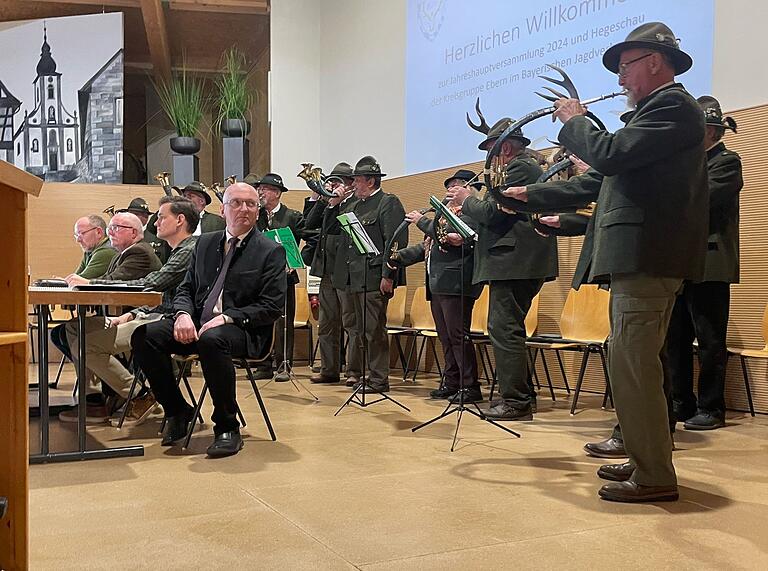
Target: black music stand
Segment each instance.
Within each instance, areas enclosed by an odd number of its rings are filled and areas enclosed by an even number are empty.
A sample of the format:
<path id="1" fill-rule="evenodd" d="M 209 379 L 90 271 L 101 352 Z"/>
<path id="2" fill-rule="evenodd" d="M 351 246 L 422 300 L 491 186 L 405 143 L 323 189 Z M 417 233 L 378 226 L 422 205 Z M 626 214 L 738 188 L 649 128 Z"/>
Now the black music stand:
<path id="1" fill-rule="evenodd" d="M 385 400 L 389 401 L 409 412 L 410 409 L 385 393 L 370 387 L 366 374 L 368 341 L 367 340 L 367 274 L 371 260 L 380 253 L 355 215 L 345 214 L 337 217 L 342 227 L 355 245 L 359 255 L 366 256 L 366 274 L 364 278 L 364 294 L 362 328 L 362 354 L 361 379 L 352 393 L 334 414 L 335 417 L 347 406 L 352 403 L 364 408 Z M 366 394 L 376 394 L 380 398 L 370 401 L 366 401 Z"/>
<path id="2" fill-rule="evenodd" d="M 465 386 L 464 379 L 464 354 L 462 350 L 460 372 L 460 388 L 456 395 L 452 397 L 443 412 L 435 417 L 412 428 L 412 433 L 453 414 L 457 414 L 456 428 L 454 433 L 450 452 L 454 451 L 463 414 L 468 413 L 520 439 L 520 434 L 487 417 L 475 402 L 468 403 L 464 401 L 468 390 Z M 460 268 L 461 284 L 460 284 L 462 301 L 464 296 L 464 276 L 465 272 L 464 263 L 466 240 L 476 238 L 476 233 L 433 196 L 430 199 L 430 203 L 436 210 L 435 220 L 441 215 L 447 218 L 462 237 Z M 462 302 L 461 315 L 462 329 L 464 324 L 465 314 L 464 303 Z M 469 336 L 465 334 L 462 339 L 463 343 L 471 343 Z M 472 404 L 474 409 L 467 405 Z"/>

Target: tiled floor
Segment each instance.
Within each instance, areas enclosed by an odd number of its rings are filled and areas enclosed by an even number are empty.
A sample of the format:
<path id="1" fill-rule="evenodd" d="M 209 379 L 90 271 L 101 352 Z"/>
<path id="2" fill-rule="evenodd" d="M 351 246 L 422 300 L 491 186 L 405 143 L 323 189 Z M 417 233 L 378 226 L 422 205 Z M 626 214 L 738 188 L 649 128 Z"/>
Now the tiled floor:
<path id="1" fill-rule="evenodd" d="M 594 474 L 602 461 L 583 455 L 582 443 L 604 437 L 614 421 L 612 412 L 600 410 L 599 396 L 582 396 L 577 417 L 568 416 L 569 398 L 563 393 L 554 405 L 542 392 L 535 422 L 506 424 L 523 434 L 518 440 L 470 416 L 463 418 L 457 451 L 450 451 L 456 416 L 413 434 L 409 428 L 441 411 L 445 404 L 424 399 L 436 382 L 422 380 L 418 386 L 393 383 L 392 395 L 411 408 L 410 414 L 385 401 L 363 410 L 351 407 L 332 417 L 349 392 L 342 386 L 311 386 L 321 399 L 317 403 L 287 384 L 271 384 L 262 391 L 279 440 L 270 441 L 247 383 L 240 384 L 240 404 L 248 421 L 246 446 L 238 456 L 210 461 L 203 454 L 211 438 L 210 426 L 195 435 L 190 452 L 159 447 L 159 418 L 130 431 L 98 426 L 89 430 L 90 442 L 144 443 L 145 457 L 31 467 L 31 569 L 445 569 L 768 568 L 768 418 L 731 414 L 728 428 L 712 433 L 677 432 L 675 459 L 682 488 L 680 503 L 651 505 L 624 505 L 600 501 L 595 493 L 602 482 Z M 65 447 L 73 436 L 72 427 L 54 424 L 54 444 Z M 72 372 L 67 370 L 63 390 L 71 386 Z M 300 377 L 306 384 L 307 368 L 299 368 Z"/>

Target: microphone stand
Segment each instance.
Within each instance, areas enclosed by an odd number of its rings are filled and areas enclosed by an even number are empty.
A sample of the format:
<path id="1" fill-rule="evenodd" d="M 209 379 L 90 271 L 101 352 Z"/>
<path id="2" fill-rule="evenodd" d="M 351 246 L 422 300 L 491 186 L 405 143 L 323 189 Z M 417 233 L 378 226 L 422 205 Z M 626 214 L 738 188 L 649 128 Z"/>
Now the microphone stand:
<path id="1" fill-rule="evenodd" d="M 464 286 L 465 266 L 464 262 L 466 244 L 463 238 L 461 246 L 460 270 L 461 280 L 460 284 L 461 304 L 462 344 L 460 371 L 460 388 L 456 395 L 450 398 L 448 404 L 441 414 L 412 428 L 413 433 L 455 413 L 457 414 L 456 426 L 450 451 L 454 453 L 463 414 L 466 412 L 520 439 L 520 434 L 487 417 L 475 402 L 468 403 L 465 399 L 469 389 L 465 385 L 464 373 L 465 367 L 465 348 L 467 343 L 472 343 L 467 332 L 465 334 L 465 305 L 464 298 L 465 290 Z M 472 409 L 468 404 L 474 405 Z"/>

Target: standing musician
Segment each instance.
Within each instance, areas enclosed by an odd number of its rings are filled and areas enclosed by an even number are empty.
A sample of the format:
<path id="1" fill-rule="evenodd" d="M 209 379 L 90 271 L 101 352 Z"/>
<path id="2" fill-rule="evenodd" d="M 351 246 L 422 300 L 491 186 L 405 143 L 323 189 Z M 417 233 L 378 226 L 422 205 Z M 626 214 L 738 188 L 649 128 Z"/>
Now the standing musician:
<path id="1" fill-rule="evenodd" d="M 389 341 L 386 331 L 387 307 L 396 287 L 405 284 L 404 272 L 391 270 L 385 262 L 389 255 L 384 246 L 394 239 L 394 249 L 407 245 L 407 235 L 395 236 L 395 232 L 405 216 L 405 210 L 399 199 L 394 195 L 383 192 L 380 179 L 385 175 L 375 157 L 365 156 L 358 161 L 353 172 L 353 183 L 356 200 L 349 200 L 342 209 L 342 213 L 353 212 L 373 242 L 381 253 L 369 261 L 367 256 L 358 253 L 348 235 L 342 235 L 333 273 L 334 287 L 350 292 L 354 305 L 356 327 L 365 337 L 368 377 L 367 388 L 374 392 L 384 392 L 389 390 Z M 362 344 L 357 350 L 362 352 Z"/>
<path id="2" fill-rule="evenodd" d="M 685 279 L 700 280 L 703 275 L 707 239 L 708 197 L 704 148 L 704 117 L 697 103 L 674 78 L 689 69 L 693 59 L 681 50 L 673 32 L 663 23 L 651 22 L 632 30 L 625 41 L 609 48 L 603 56 L 604 67 L 617 74 L 635 111 L 625 116 L 626 126 L 612 134 L 598 129 L 585 117 L 586 109 L 577 99 L 558 99 L 554 116 L 563 123 L 558 140 L 604 175 L 594 218 L 594 241 L 589 280 L 611 279 L 611 347 L 607 360 L 615 405 L 630 462 L 602 467 L 599 474 L 606 479 L 619 480 L 603 486 L 599 493 L 602 499 L 627 502 L 675 501 L 678 497 L 666 400 L 663 388 L 663 370 L 660 358 L 675 298 Z"/>
<path id="3" fill-rule="evenodd" d="M 321 371 L 309 377 L 312 383 L 338 383 L 341 379 L 341 355 L 342 331 L 346 330 L 350 340 L 347 346 L 346 365 L 346 375 L 352 386 L 358 382 L 361 374 L 360 332 L 356 328 L 353 299 L 351 294 L 345 290 L 334 288 L 333 279 L 337 254 L 343 231 L 336 217 L 348 200 L 353 200 L 353 169 L 347 162 L 340 162 L 334 167 L 329 176 L 334 178 L 326 183 L 326 189 L 334 193 L 334 197 L 326 200 L 321 198 L 319 194 L 313 192 L 310 198 L 312 206 L 305 220 L 307 229 L 319 229 L 319 239 L 311 265 L 311 274 L 320 278 L 318 339 L 321 362 Z"/>
<path id="4" fill-rule="evenodd" d="M 723 117 L 719 102 L 712 96 L 702 96 L 697 100 L 704 113 L 706 125 L 705 144 L 707 155 L 709 202 L 709 234 L 703 279 L 699 282 L 686 281 L 673 309 L 665 349 L 666 374 L 670 377 L 675 418 L 689 430 L 710 430 L 725 426 L 725 381 L 727 354 L 726 341 L 730 302 L 730 283 L 739 283 L 739 193 L 743 185 L 741 161 L 738 154 L 727 149 L 721 140 L 727 128 L 736 133 L 737 125 L 731 117 Z M 698 355 L 700 366 L 698 385 L 698 400 L 693 390 L 693 357 L 692 350 L 694 338 L 698 340 Z"/>
<path id="5" fill-rule="evenodd" d="M 430 392 L 430 397 L 434 399 L 454 399 L 460 389 L 466 389 L 463 402 L 477 402 L 482 400 L 474 345 L 469 338 L 474 304 L 484 288 L 482 283 L 472 284 L 475 241 L 464 244 L 464 238 L 440 215 L 430 220 L 419 211 L 412 211 L 405 216 L 408 221 L 415 224 L 426 236 L 424 242 L 396 251 L 390 258 L 390 267 L 406 266 L 425 261 L 427 294 L 438 335 L 444 354 L 444 381 L 441 387 Z M 461 169 L 444 181 L 444 185 L 447 190 L 466 185 L 478 178 L 473 171 Z M 474 230 L 478 229 L 478 223 L 463 212 L 461 206 L 452 201 L 446 204 L 460 219 Z M 482 183 L 472 183 L 475 188 L 481 187 Z"/>
<path id="6" fill-rule="evenodd" d="M 257 227 L 260 231 L 265 231 L 280 228 L 290 228 L 298 245 L 304 235 L 304 222 L 302 212 L 286 207 L 281 201 L 282 193 L 288 190 L 284 185 L 280 174 L 268 173 L 258 181 L 256 189 L 259 194 L 261 207 Z M 276 324 L 276 333 L 273 354 L 274 363 L 272 367 L 268 364 L 260 367 L 254 373 L 257 379 L 271 378 L 274 370 L 285 360 L 292 366 L 293 361 L 294 339 L 294 322 L 296 302 L 295 293 L 295 286 L 300 280 L 296 270 L 292 269 L 287 271 L 287 295 L 286 314 L 285 318 L 281 317 Z M 290 379 L 287 371 L 281 371 L 274 379 L 278 382 L 286 382 Z"/>
<path id="7" fill-rule="evenodd" d="M 489 336 L 494 350 L 501 400 L 491 403 L 485 414 L 491 419 L 524 421 L 532 420 L 536 402 L 536 395 L 529 377 L 526 342 L 525 319 L 533 299 L 539 292 L 544 282 L 555 278 L 558 274 L 557 243 L 555 237 L 543 237 L 536 232 L 527 215 L 509 215 L 502 211 L 498 202 L 488 190 L 482 199 L 470 195 L 471 191 L 465 187 L 449 188 L 446 196 L 454 202 L 462 205 L 462 212 L 479 223 L 479 240 L 475 250 L 473 284 L 489 283 L 489 307 L 488 324 Z M 540 165 L 524 151 L 530 142 L 519 130 L 503 143 L 499 158 L 505 165 L 506 184 L 523 185 L 535 182 L 543 174 Z M 512 120 L 505 117 L 487 131 L 487 137 L 478 147 L 482 150 L 489 151 L 503 131 L 512 124 Z"/>
<path id="8" fill-rule="evenodd" d="M 193 203 L 200 217 L 200 222 L 193 235 L 198 236 L 204 233 L 222 230 L 226 227 L 226 223 L 222 217 L 204 209 L 211 204 L 212 200 L 205 186 L 201 182 L 194 181 L 182 188 L 176 187 L 171 187 Z"/>

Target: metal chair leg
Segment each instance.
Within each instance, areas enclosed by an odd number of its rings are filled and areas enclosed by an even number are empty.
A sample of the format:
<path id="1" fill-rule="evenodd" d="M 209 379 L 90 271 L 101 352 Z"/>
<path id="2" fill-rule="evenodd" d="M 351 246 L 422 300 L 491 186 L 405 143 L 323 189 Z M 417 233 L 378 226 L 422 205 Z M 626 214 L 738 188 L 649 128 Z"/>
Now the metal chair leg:
<path id="1" fill-rule="evenodd" d="M 615 407 L 612 395 L 612 391 L 610 383 L 610 379 L 607 367 L 606 361 L 606 357 L 603 348 L 598 346 L 597 350 L 600 357 L 606 383 L 606 390 L 604 395 L 604 399 L 602 407 L 604 409 L 607 401 L 610 401 L 611 408 L 615 408 Z"/>
<path id="2" fill-rule="evenodd" d="M 257 385 L 256 384 L 250 367 L 247 360 L 243 360 L 244 366 L 248 378 L 251 384 L 254 394 L 256 397 L 264 420 L 272 440 L 275 441 L 277 440 L 272 424 Z"/>
<path id="3" fill-rule="evenodd" d="M 548 369 L 548 365 L 546 359 L 544 351 L 541 351 L 541 357 L 544 370 L 552 400 L 554 402 L 556 402 L 556 398 L 550 374 Z"/>
<path id="4" fill-rule="evenodd" d="M 122 429 L 128 410 L 135 396 L 136 388 L 139 383 L 139 372 L 137 371 L 134 375 L 134 377 L 130 387 L 129 394 L 120 417 L 117 428 Z"/>
<path id="5" fill-rule="evenodd" d="M 539 352 L 538 348 L 532 348 L 527 347 L 526 349 L 528 354 L 529 366 L 531 370 L 532 375 L 536 385 L 537 390 L 540 390 L 541 386 L 540 382 L 536 368 L 536 362 Z"/>
<path id="6" fill-rule="evenodd" d="M 422 342 L 420 346 L 416 362 L 414 366 L 412 382 L 416 383 L 416 377 L 419 370 L 419 366 L 423 353 L 424 348 L 427 341 L 427 337 L 423 337 Z M 413 343 L 416 343 L 415 338 Z"/>
<path id="7" fill-rule="evenodd" d="M 570 412 L 571 416 L 575 415 L 575 411 L 586 369 L 589 356 L 589 351 L 585 349 L 583 352 L 583 356 L 577 383 L 575 390 Z"/>
<path id="8" fill-rule="evenodd" d="M 194 430 L 197 423 L 197 419 L 201 417 L 201 409 L 206 393 L 208 389 L 207 382 L 203 378 L 203 388 L 195 408 L 192 422 L 190 422 L 188 431 L 183 444 L 182 447 L 184 449 L 188 448 Z"/>
<path id="9" fill-rule="evenodd" d="M 564 383 L 565 389 L 570 396 L 571 391 L 565 371 L 561 356 L 559 349 L 554 349 L 559 366 Z"/>
<path id="10" fill-rule="evenodd" d="M 434 338 L 430 338 L 429 340 L 432 350 L 432 351 L 441 381 L 442 385 L 443 373 L 439 360 L 438 355 L 436 349 L 436 342 Z"/>
<path id="11" fill-rule="evenodd" d="M 747 396 L 750 413 L 753 418 L 755 415 L 755 411 L 751 391 L 745 357 L 741 354 L 740 357 L 746 392 Z"/>

